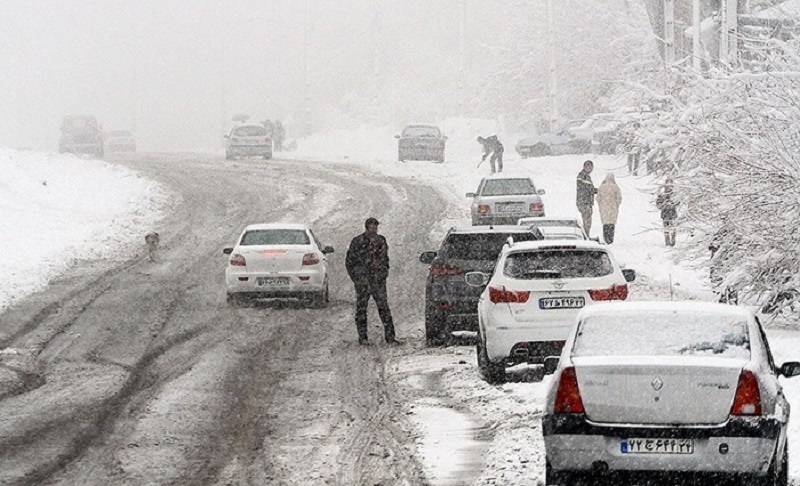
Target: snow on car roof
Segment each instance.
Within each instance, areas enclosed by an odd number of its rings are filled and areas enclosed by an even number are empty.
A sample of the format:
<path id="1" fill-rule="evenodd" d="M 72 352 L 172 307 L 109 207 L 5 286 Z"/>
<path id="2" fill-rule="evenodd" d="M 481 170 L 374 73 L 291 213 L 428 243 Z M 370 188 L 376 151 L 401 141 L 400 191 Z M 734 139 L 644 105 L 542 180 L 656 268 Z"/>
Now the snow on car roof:
<path id="1" fill-rule="evenodd" d="M 298 229 L 303 230 L 308 229 L 307 225 L 299 223 L 259 223 L 248 225 L 245 229 L 245 231 L 254 230 L 277 229 L 291 229 L 295 230 Z"/>
<path id="2" fill-rule="evenodd" d="M 512 248 L 513 250 L 544 249 L 556 247 L 573 247 L 577 249 L 587 249 L 608 251 L 607 249 L 596 241 L 590 240 L 560 239 L 553 239 L 549 240 L 542 240 L 522 242 L 515 242 Z"/>
<path id="3" fill-rule="evenodd" d="M 453 227 L 450 231 L 461 233 L 479 233 L 502 232 L 530 232 L 533 225 L 474 225 L 476 226 Z"/>
<path id="4" fill-rule="evenodd" d="M 671 312 L 692 314 L 703 313 L 711 313 L 723 316 L 733 316 L 741 318 L 752 316 L 752 312 L 745 307 L 710 302 L 696 301 L 631 301 L 629 302 L 609 302 L 602 305 L 584 307 L 579 314 L 579 318 L 594 315 L 609 314 L 629 312 Z"/>

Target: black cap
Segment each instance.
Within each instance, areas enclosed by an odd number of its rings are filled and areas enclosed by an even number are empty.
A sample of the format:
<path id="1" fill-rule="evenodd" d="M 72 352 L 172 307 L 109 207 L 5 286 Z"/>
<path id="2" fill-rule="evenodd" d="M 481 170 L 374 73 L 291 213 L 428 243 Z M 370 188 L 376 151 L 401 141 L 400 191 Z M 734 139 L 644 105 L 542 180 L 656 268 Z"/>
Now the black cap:
<path id="1" fill-rule="evenodd" d="M 376 225 L 380 224 L 378 220 L 377 219 L 373 217 L 369 217 L 365 222 L 365 227 L 373 224 Z"/>

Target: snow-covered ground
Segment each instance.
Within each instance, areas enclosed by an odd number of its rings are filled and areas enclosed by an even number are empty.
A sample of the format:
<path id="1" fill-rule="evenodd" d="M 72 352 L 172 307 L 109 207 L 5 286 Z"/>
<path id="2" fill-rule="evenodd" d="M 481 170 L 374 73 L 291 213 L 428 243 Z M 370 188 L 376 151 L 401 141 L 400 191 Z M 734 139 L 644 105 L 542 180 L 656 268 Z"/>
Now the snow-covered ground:
<path id="1" fill-rule="evenodd" d="M 142 252 L 142 234 L 155 226 L 170 198 L 163 188 L 129 170 L 98 161 L 69 156 L 0 150 L 0 169 L 4 172 L 0 187 L 0 248 L 0 312 L 12 302 L 45 285 L 54 276 L 79 259 L 125 257 Z M 634 296 L 637 289 L 669 300 L 670 281 L 676 297 L 713 300 L 702 261 L 677 261 L 675 249 L 665 248 L 658 214 L 653 204 L 656 181 L 647 175 L 628 176 L 624 161 L 614 156 L 563 156 L 521 160 L 513 150 L 514 140 L 499 133 L 506 146 L 505 173 L 530 175 L 546 193 L 544 197 L 547 215 L 577 215 L 575 207 L 575 177 L 587 157 L 595 161 L 594 182 L 598 186 L 609 171 L 615 173 L 623 197 L 613 250 L 622 265 L 637 270 L 639 276 L 633 288 Z M 539 485 L 543 477 L 544 461 L 540 434 L 537 427 L 546 381 L 489 386 L 477 377 L 473 348 L 454 347 L 443 353 L 394 362 L 393 372 L 412 370 L 444 370 L 447 392 L 496 432 L 480 484 Z M 397 162 L 395 134 L 399 127 L 324 132 L 299 141 L 297 152 L 276 153 L 276 159 L 287 158 L 356 164 L 388 175 L 419 180 L 437 187 L 450 200 L 447 215 L 430 238 L 438 242 L 450 225 L 469 225 L 469 200 L 465 197 L 489 171 L 488 161 L 478 167 L 482 150 L 474 137 L 493 134 L 499 127 L 493 120 L 448 119 L 439 124 L 448 138 L 445 164 L 419 161 Z M 799 358 L 800 340 L 795 332 L 774 330 L 769 332 L 778 362 Z M 407 405 L 411 416 L 417 421 L 422 436 L 436 424 L 425 403 Z M 800 380 L 787 380 L 785 391 L 791 402 L 800 405 Z M 790 451 L 800 451 L 800 420 L 796 420 L 790 431 Z M 793 455 L 790 477 L 800 477 L 800 456 Z M 591 236 L 601 235 L 601 224 L 596 210 Z M 678 246 L 688 237 L 679 233 Z M 419 442 L 425 456 L 425 443 Z"/>

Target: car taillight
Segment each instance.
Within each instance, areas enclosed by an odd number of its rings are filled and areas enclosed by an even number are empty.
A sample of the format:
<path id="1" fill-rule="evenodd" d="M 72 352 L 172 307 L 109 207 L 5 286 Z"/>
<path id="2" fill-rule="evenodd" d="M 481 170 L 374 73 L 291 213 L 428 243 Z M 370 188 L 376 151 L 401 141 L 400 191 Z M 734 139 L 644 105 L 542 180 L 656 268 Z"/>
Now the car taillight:
<path id="1" fill-rule="evenodd" d="M 752 371 L 746 369 L 741 371 L 737 387 L 733 405 L 731 409 L 731 415 L 761 415 L 761 402 L 758 381 L 755 375 Z"/>
<path id="2" fill-rule="evenodd" d="M 460 275 L 464 272 L 458 267 L 441 263 L 433 263 L 431 267 L 431 274 L 435 276 L 450 275 Z"/>
<path id="3" fill-rule="evenodd" d="M 478 205 L 477 212 L 481 214 L 486 214 L 490 212 L 490 206 L 488 205 L 480 204 L 482 205 Z"/>
<path id="4" fill-rule="evenodd" d="M 584 409 L 577 381 L 576 373 L 574 367 L 570 366 L 563 369 L 560 378 L 555 400 L 554 413 L 584 413 Z"/>
<path id="5" fill-rule="evenodd" d="M 606 289 L 599 289 L 587 290 L 592 300 L 596 301 L 613 300 L 625 300 L 628 295 L 628 288 L 627 284 L 616 284 L 611 287 Z"/>
<path id="6" fill-rule="evenodd" d="M 230 257 L 229 264 L 232 266 L 246 266 L 246 260 L 244 256 L 240 254 L 235 254 Z"/>
<path id="7" fill-rule="evenodd" d="M 313 265 L 320 263 L 320 259 L 316 253 L 306 253 L 303 257 L 302 261 L 302 265 L 304 266 Z"/>
<path id="8" fill-rule="evenodd" d="M 530 212 L 539 212 L 544 211 L 544 204 L 541 202 L 535 202 L 530 204 L 529 209 Z"/>
<path id="9" fill-rule="evenodd" d="M 524 303 L 528 300 L 530 292 L 528 291 L 515 291 L 507 289 L 503 286 L 493 286 L 489 288 L 489 297 L 491 302 L 496 303 Z"/>

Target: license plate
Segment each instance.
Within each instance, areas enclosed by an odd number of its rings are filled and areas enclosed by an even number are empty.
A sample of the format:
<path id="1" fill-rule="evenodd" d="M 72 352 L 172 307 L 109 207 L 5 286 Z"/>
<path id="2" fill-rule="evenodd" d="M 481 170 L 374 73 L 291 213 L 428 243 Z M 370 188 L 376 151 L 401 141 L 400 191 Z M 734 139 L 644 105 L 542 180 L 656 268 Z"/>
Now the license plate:
<path id="1" fill-rule="evenodd" d="M 555 298 L 541 298 L 539 301 L 539 305 L 540 309 L 558 309 L 581 308 L 585 306 L 585 301 L 584 297 L 559 297 Z"/>
<path id="2" fill-rule="evenodd" d="M 259 286 L 287 286 L 289 283 L 289 279 L 286 277 L 256 277 L 256 284 Z"/>
<path id="3" fill-rule="evenodd" d="M 524 212 L 525 208 L 525 203 L 500 203 L 496 205 L 497 212 L 503 212 L 507 213 L 512 212 Z"/>
<path id="4" fill-rule="evenodd" d="M 694 446 L 693 439 L 647 438 L 629 438 L 621 440 L 621 452 L 625 454 L 693 454 L 694 450 Z"/>

